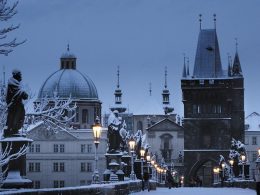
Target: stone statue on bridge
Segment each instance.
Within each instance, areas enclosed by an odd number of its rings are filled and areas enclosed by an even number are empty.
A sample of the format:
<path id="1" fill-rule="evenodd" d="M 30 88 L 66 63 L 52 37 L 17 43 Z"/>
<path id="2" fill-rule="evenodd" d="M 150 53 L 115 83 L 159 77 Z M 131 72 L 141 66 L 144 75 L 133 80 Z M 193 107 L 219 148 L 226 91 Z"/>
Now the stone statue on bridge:
<path id="1" fill-rule="evenodd" d="M 23 103 L 23 100 L 25 100 L 28 98 L 28 94 L 23 90 L 22 89 L 21 84 L 22 76 L 21 71 L 17 70 L 13 70 L 12 74 L 13 76 L 9 79 L 8 83 L 6 99 L 7 107 L 7 119 L 6 126 L 4 130 L 4 137 L 8 137 L 18 133 L 19 129 L 21 129 L 23 125 L 25 116 L 25 111 Z"/>

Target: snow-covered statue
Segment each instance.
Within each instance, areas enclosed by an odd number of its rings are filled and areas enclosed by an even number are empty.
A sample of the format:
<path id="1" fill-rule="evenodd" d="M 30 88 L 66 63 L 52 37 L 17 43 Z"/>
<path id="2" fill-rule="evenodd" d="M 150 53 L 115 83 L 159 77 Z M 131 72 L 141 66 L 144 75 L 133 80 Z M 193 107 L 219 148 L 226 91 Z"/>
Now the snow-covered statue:
<path id="1" fill-rule="evenodd" d="M 119 132 L 119 133 L 121 137 L 121 150 L 124 151 L 128 151 L 128 140 L 130 139 L 130 135 L 128 131 L 126 129 L 127 127 L 125 121 L 123 121 L 122 124 L 122 126 Z"/>
<path id="2" fill-rule="evenodd" d="M 13 70 L 12 74 L 13 76 L 9 79 L 8 83 L 6 99 L 7 107 L 7 119 L 6 126 L 4 132 L 4 136 L 10 136 L 18 133 L 19 129 L 21 129 L 23 125 L 25 116 L 25 111 L 23 103 L 23 100 L 25 100 L 28 98 L 28 94 L 23 90 L 22 89 L 21 85 L 22 75 L 20 71 L 18 70 Z"/>
<path id="3" fill-rule="evenodd" d="M 240 156 L 243 155 L 247 156 L 246 157 L 246 160 L 247 158 L 248 160 L 246 151 L 245 146 L 241 141 L 237 140 L 236 141 L 233 137 L 231 143 L 231 145 L 230 153 L 229 154 L 229 158 L 234 160 L 233 171 L 235 176 L 237 177 L 239 174 L 239 169 L 238 165 L 240 160 Z"/>
<path id="4" fill-rule="evenodd" d="M 120 129 L 121 123 L 120 119 L 118 115 L 118 111 L 116 110 L 112 112 L 111 113 L 108 119 L 108 152 L 111 153 L 115 153 L 120 152 L 120 145 L 122 141 L 122 139 L 120 135 Z"/>
<path id="5" fill-rule="evenodd" d="M 140 152 L 142 145 L 142 130 L 137 130 L 137 131 L 134 136 L 134 138 L 136 142 L 135 153 L 137 154 L 137 158 L 140 159 L 141 155 L 140 157 Z"/>

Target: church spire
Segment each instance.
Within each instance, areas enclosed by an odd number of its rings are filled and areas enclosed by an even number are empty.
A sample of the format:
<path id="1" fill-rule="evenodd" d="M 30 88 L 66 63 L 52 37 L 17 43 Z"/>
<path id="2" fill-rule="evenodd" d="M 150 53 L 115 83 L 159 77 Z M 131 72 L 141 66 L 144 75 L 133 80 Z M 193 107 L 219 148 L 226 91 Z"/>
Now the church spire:
<path id="1" fill-rule="evenodd" d="M 165 75 L 164 73 L 165 79 L 165 83 L 164 88 L 162 94 L 163 102 L 163 106 L 165 107 L 163 107 L 165 114 L 169 114 L 170 113 L 174 110 L 173 108 L 169 106 L 170 102 L 169 99 L 170 93 L 167 87 L 167 65 L 165 68 Z"/>
<path id="2" fill-rule="evenodd" d="M 110 108 L 111 111 L 117 110 L 120 114 L 121 113 L 126 111 L 126 108 L 122 106 L 122 92 L 120 88 L 120 68 L 121 67 L 117 66 L 117 83 L 116 87 L 117 87 L 115 90 L 114 94 L 115 98 L 115 106 Z"/>
<path id="3" fill-rule="evenodd" d="M 232 70 L 232 76 L 243 76 L 242 71 L 242 70 L 239 58 L 238 51 L 238 41 L 236 37 L 235 39 L 236 51 L 233 65 Z"/>
<path id="4" fill-rule="evenodd" d="M 190 76 L 189 69 L 189 58 L 187 58 L 187 76 L 189 77 Z"/>
<path id="5" fill-rule="evenodd" d="M 199 18 L 200 30 L 201 30 L 202 17 L 202 14 L 199 14 Z"/>
<path id="6" fill-rule="evenodd" d="M 187 77 L 186 66 L 186 58 L 184 53 L 184 61 L 183 70 L 182 77 L 185 78 Z"/>

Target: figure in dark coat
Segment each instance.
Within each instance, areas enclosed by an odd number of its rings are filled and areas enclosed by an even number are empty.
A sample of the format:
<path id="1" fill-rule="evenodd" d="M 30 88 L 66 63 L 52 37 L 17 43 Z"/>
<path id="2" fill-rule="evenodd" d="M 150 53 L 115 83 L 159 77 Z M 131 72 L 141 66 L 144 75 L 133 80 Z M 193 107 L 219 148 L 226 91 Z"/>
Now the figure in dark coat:
<path id="1" fill-rule="evenodd" d="M 166 180 L 169 188 L 170 190 L 174 182 L 174 180 L 170 170 L 167 170 L 166 173 Z"/>
<path id="2" fill-rule="evenodd" d="M 21 129 L 23 125 L 25 116 L 25 111 L 23 103 L 23 99 L 24 100 L 28 98 L 28 94 L 24 91 L 21 88 L 20 81 L 21 83 L 22 77 L 21 72 L 18 70 L 13 70 L 12 75 L 13 73 L 13 77 L 10 78 L 8 82 L 7 93 L 6 97 L 7 109 L 7 117 L 6 128 L 4 133 L 4 137 L 13 135 L 18 133 L 19 129 Z"/>

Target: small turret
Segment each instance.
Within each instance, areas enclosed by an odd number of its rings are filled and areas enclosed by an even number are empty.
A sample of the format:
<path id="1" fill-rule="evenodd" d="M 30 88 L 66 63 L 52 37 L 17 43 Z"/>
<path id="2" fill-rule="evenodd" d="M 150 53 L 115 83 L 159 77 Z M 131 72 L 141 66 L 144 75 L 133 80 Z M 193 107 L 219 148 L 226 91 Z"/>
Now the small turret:
<path id="1" fill-rule="evenodd" d="M 232 70 L 232 76 L 243 76 L 242 71 L 242 69 L 240 63 L 238 52 L 238 47 L 237 38 L 236 40 L 236 52 L 233 65 Z"/>
<path id="2" fill-rule="evenodd" d="M 167 87 L 167 67 L 165 67 L 165 81 L 164 88 L 162 93 L 163 101 L 163 106 L 165 107 L 163 107 L 165 114 L 169 114 L 169 113 L 173 112 L 174 108 L 169 106 L 170 102 L 169 99 L 170 93 Z"/>

